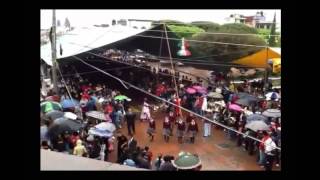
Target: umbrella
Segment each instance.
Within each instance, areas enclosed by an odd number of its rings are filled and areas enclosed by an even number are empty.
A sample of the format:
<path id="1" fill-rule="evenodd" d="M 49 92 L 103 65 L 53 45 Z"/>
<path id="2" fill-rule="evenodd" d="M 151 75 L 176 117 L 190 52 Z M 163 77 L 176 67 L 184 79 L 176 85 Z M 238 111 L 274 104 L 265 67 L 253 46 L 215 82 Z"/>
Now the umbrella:
<path id="1" fill-rule="evenodd" d="M 85 114 L 87 115 L 85 116 L 90 117 L 101 120 L 106 120 L 105 114 L 103 112 L 97 111 L 90 111 Z"/>
<path id="2" fill-rule="evenodd" d="M 252 69 L 250 69 L 243 74 L 246 76 L 251 76 L 255 74 L 256 72 L 256 70 Z"/>
<path id="3" fill-rule="evenodd" d="M 281 117 L 281 111 L 277 109 L 268 109 L 261 114 L 267 117 L 271 117 L 274 118 Z"/>
<path id="4" fill-rule="evenodd" d="M 114 100 L 124 101 L 123 100 L 131 101 L 131 99 L 124 95 L 119 95 L 114 98 Z"/>
<path id="5" fill-rule="evenodd" d="M 252 121 L 261 121 L 266 122 L 267 120 L 268 119 L 264 116 L 260 114 L 252 114 L 248 116 L 247 117 L 247 121 L 248 123 Z"/>
<path id="6" fill-rule="evenodd" d="M 245 127 L 246 128 L 250 129 L 256 132 L 260 130 L 269 130 L 269 127 L 265 122 L 261 121 L 253 121 L 251 122 L 246 124 Z"/>
<path id="7" fill-rule="evenodd" d="M 72 120 L 76 120 L 77 119 L 77 115 L 73 113 L 69 112 L 65 112 L 64 115 L 64 117 Z"/>
<path id="8" fill-rule="evenodd" d="M 74 108 L 74 107 L 79 105 L 79 102 L 73 99 L 72 100 L 70 99 L 66 99 L 62 101 L 61 104 L 63 108 Z"/>
<path id="9" fill-rule="evenodd" d="M 113 132 L 114 132 L 116 128 L 114 124 L 112 123 L 106 122 L 102 122 L 104 123 L 101 123 L 97 125 L 93 128 L 91 128 L 88 132 L 89 135 L 93 135 L 101 137 L 111 137 L 113 136 Z"/>
<path id="10" fill-rule="evenodd" d="M 266 96 L 266 100 L 271 100 L 271 98 L 278 99 L 280 98 L 280 95 L 278 93 L 274 92 L 270 92 L 265 95 Z"/>
<path id="11" fill-rule="evenodd" d="M 237 69 L 233 67 L 230 69 L 231 75 L 233 77 L 238 77 L 242 75 L 239 69 Z"/>
<path id="12" fill-rule="evenodd" d="M 254 96 L 247 93 L 239 93 L 235 94 L 238 95 L 236 96 L 240 98 L 236 101 L 238 101 L 237 105 L 238 104 L 246 106 L 249 106 L 257 102 L 258 100 L 258 98 Z"/>
<path id="13" fill-rule="evenodd" d="M 179 157 L 173 161 L 172 165 L 178 169 L 191 169 L 199 167 L 201 165 L 201 161 L 199 157 L 190 153 L 189 153 L 181 152 L 183 153 L 179 153 Z"/>
<path id="14" fill-rule="evenodd" d="M 60 97 L 56 95 L 52 96 L 49 96 L 44 99 L 47 101 L 53 101 L 60 102 Z"/>
<path id="15" fill-rule="evenodd" d="M 213 103 L 221 106 L 224 107 L 225 107 L 225 103 L 222 99 L 222 101 L 217 101 Z"/>
<path id="16" fill-rule="evenodd" d="M 114 132 L 116 129 L 115 125 L 113 123 L 107 122 L 102 122 L 95 126 L 96 129 L 103 131 Z"/>
<path id="17" fill-rule="evenodd" d="M 71 132 L 79 131 L 80 129 L 84 127 L 84 125 L 78 121 L 67 119 L 69 118 L 62 117 L 55 120 L 54 121 L 52 125 L 48 130 L 48 136 L 52 138 L 56 137 L 60 134 L 66 131 Z"/>
<path id="18" fill-rule="evenodd" d="M 229 107 L 230 110 L 238 111 L 238 112 L 242 111 L 242 109 L 239 105 L 235 104 L 230 104 Z"/>
<path id="19" fill-rule="evenodd" d="M 192 94 L 196 93 L 196 89 L 189 87 L 186 89 L 186 91 L 188 94 Z"/>
<path id="20" fill-rule="evenodd" d="M 40 105 L 41 109 L 42 112 L 46 113 L 53 110 L 57 110 L 61 111 L 62 109 L 61 105 L 59 103 L 51 101 L 44 101 L 46 102 L 42 102 Z"/>
<path id="21" fill-rule="evenodd" d="M 205 88 L 201 86 L 195 85 L 196 86 L 192 86 L 192 88 L 198 90 L 205 89 Z"/>
<path id="22" fill-rule="evenodd" d="M 198 89 L 197 92 L 201 94 L 206 94 L 207 92 L 207 90 L 205 89 Z"/>
<path id="23" fill-rule="evenodd" d="M 223 98 L 222 94 L 215 92 L 210 92 L 207 96 L 212 98 L 221 99 Z"/>
<path id="24" fill-rule="evenodd" d="M 64 113 L 62 111 L 52 110 L 54 111 L 50 111 L 45 114 L 45 118 L 49 118 L 47 119 L 52 118 L 50 119 L 54 120 L 58 118 L 60 118 L 64 116 Z"/>
<path id="25" fill-rule="evenodd" d="M 239 99 L 235 101 L 235 104 L 246 106 L 250 106 L 252 103 L 253 102 L 247 99 Z"/>

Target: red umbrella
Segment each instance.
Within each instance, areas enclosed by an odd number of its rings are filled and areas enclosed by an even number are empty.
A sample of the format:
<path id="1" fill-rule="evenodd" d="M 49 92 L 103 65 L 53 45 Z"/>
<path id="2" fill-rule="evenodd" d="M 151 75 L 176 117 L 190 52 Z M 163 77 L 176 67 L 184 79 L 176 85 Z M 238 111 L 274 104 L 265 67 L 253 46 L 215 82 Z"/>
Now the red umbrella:
<path id="1" fill-rule="evenodd" d="M 190 87 L 186 89 L 186 91 L 188 94 L 192 94 L 196 93 L 196 89 L 190 88 Z"/>
<path id="2" fill-rule="evenodd" d="M 44 99 L 47 101 L 53 101 L 60 102 L 60 97 L 56 95 L 52 96 L 49 96 Z"/>

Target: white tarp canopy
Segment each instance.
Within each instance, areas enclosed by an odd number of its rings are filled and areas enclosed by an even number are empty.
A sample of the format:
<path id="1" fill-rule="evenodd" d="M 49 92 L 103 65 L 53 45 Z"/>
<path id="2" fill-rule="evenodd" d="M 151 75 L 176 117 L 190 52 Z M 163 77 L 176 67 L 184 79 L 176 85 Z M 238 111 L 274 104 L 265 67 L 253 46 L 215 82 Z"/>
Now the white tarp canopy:
<path id="1" fill-rule="evenodd" d="M 57 54 L 57 59 L 58 59 L 75 55 L 109 44 L 129 37 L 140 33 L 147 30 L 145 29 L 137 29 L 126 26 L 117 25 L 105 28 L 100 27 L 80 28 L 76 28 L 57 38 L 56 44 Z M 41 46 L 41 57 L 48 65 L 52 66 L 52 57 L 51 46 L 50 42 Z M 63 52 L 60 56 L 60 44 L 62 47 Z"/>

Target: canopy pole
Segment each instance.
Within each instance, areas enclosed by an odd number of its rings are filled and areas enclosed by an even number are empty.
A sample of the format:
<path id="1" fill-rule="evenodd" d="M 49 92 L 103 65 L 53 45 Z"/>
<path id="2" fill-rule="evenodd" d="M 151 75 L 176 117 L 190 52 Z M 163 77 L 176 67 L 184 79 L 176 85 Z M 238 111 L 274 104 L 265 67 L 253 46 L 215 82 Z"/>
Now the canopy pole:
<path id="1" fill-rule="evenodd" d="M 265 76 L 264 91 L 263 93 L 265 94 L 267 90 L 267 86 L 268 88 L 267 83 L 268 85 L 269 72 L 268 57 L 269 46 L 268 48 L 267 46 L 266 55 L 266 61 Z"/>
<path id="2" fill-rule="evenodd" d="M 53 8 L 52 21 L 52 28 L 50 36 L 51 36 L 51 41 L 52 57 L 52 73 L 53 87 L 54 91 L 57 95 L 59 94 L 57 85 L 57 81 L 56 64 L 56 13 L 54 9 Z"/>
<path id="3" fill-rule="evenodd" d="M 175 92 L 176 96 L 176 100 L 179 101 L 179 93 L 176 81 L 176 77 L 175 66 L 173 64 L 171 53 L 169 42 L 168 34 L 167 33 L 166 24 L 163 24 L 165 31 L 167 42 L 167 44 L 169 55 L 171 66 L 171 68 L 173 72 L 173 76 L 172 76 L 175 86 L 176 94 Z M 182 117 L 183 117 L 181 111 L 180 107 L 179 110 L 180 111 L 178 111 L 181 116 Z"/>

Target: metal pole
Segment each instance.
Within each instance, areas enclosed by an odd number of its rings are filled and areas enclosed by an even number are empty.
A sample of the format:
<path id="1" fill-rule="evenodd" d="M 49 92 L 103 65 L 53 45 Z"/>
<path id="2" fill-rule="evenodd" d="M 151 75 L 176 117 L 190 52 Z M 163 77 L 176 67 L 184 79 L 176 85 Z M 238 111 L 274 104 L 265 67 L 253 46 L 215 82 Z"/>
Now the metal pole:
<path id="1" fill-rule="evenodd" d="M 55 10 L 53 10 L 52 23 L 52 35 L 51 33 L 52 39 L 51 45 L 52 51 L 52 75 L 53 85 L 53 89 L 56 94 L 58 94 L 57 80 L 56 67 L 56 17 Z"/>

